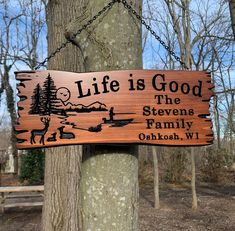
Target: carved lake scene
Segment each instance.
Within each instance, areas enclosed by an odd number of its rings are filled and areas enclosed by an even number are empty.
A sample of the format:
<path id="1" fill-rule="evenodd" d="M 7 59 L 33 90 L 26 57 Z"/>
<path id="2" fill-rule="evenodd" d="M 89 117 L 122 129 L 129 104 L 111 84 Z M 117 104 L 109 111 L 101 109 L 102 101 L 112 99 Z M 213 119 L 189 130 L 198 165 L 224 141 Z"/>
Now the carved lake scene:
<path id="1" fill-rule="evenodd" d="M 210 144 L 213 139 L 209 114 L 209 103 L 213 86 L 210 81 L 210 73 L 203 72 L 142 70 L 83 73 L 77 73 L 54 71 L 24 72 L 17 72 L 15 77 L 19 80 L 18 89 L 19 100 L 18 104 L 19 114 L 18 124 L 15 129 L 17 134 L 17 147 L 22 149 L 73 144 L 112 143 L 140 143 L 177 146 L 182 145 L 203 145 Z"/>

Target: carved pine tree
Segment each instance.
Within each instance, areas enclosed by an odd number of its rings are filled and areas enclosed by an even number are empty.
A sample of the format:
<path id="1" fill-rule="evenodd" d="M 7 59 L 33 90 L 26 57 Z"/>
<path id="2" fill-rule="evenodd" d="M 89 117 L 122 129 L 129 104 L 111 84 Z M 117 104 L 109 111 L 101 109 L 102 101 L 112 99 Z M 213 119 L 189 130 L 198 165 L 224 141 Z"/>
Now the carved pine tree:
<path id="1" fill-rule="evenodd" d="M 57 91 L 56 87 L 54 83 L 54 81 L 50 75 L 49 73 L 44 83 L 43 88 L 43 95 L 42 99 L 43 107 L 43 114 L 46 115 L 50 115 L 53 111 L 55 108 L 56 100 L 57 102 L 56 95 L 56 91 Z"/>
<path id="2" fill-rule="evenodd" d="M 42 89 L 40 85 L 41 84 L 37 84 L 33 92 L 33 94 L 31 98 L 32 99 L 32 103 L 31 104 L 29 113 L 32 114 L 41 114 L 39 113 L 43 112 L 43 108 L 42 95 Z"/>

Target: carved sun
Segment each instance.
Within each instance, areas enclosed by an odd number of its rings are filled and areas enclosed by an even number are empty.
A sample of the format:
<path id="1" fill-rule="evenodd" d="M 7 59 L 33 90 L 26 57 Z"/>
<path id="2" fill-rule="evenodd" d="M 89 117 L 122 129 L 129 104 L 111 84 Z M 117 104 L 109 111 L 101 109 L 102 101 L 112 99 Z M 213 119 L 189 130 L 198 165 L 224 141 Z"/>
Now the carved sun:
<path id="1" fill-rule="evenodd" d="M 69 100 L 71 95 L 70 91 L 66 88 L 64 87 L 62 87 L 57 90 L 56 95 L 57 99 L 59 99 L 63 102 L 65 102 Z"/>

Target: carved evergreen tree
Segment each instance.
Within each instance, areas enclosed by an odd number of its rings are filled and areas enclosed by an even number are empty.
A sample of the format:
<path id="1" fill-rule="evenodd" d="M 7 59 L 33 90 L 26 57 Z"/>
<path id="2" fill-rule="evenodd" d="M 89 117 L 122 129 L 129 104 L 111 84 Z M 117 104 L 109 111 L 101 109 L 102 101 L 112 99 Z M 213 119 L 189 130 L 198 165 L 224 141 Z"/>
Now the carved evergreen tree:
<path id="1" fill-rule="evenodd" d="M 33 93 L 32 98 L 31 96 L 32 101 L 29 113 L 34 114 L 41 114 L 39 113 L 43 112 L 43 108 L 42 93 L 42 89 L 40 85 L 41 84 L 37 84 L 37 85 L 34 90 Z"/>
<path id="2" fill-rule="evenodd" d="M 83 147 L 83 162 L 81 168 L 81 161 L 82 149 L 80 145 L 51 148 L 46 150 L 45 191 L 45 197 L 43 213 L 43 231 L 56 231 L 72 230 L 93 231 L 97 230 L 108 231 L 114 230 L 127 231 L 138 231 L 138 163 L 136 147 L 124 146 L 112 146 L 104 145 Z M 116 3 L 110 11 L 99 18 L 77 38 L 50 61 L 48 69 L 79 72 L 132 69 L 142 69 L 141 25 L 135 20 L 123 6 L 122 3 Z M 65 39 L 63 33 L 67 25 L 66 36 L 69 38 L 90 18 L 109 2 L 109 0 L 49 0 L 47 9 L 49 53 L 53 52 Z M 128 1 L 137 12 L 141 14 L 142 1 L 138 0 Z"/>
<path id="3" fill-rule="evenodd" d="M 54 83 L 54 81 L 50 75 L 49 73 L 44 83 L 43 88 L 43 94 L 42 98 L 43 108 L 43 114 L 46 115 L 48 114 L 49 115 L 52 113 L 54 108 L 55 108 L 54 105 L 57 99 L 56 96 L 56 91 L 57 91 L 56 87 Z"/>

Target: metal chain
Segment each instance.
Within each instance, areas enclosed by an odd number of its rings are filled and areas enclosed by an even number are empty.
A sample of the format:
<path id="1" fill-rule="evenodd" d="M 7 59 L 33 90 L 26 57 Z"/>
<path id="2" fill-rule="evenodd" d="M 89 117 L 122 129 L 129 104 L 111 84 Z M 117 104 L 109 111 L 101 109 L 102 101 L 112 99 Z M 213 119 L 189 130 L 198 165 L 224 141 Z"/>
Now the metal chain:
<path id="1" fill-rule="evenodd" d="M 126 0 L 118 0 L 118 2 L 121 2 L 128 11 L 132 13 L 141 23 L 155 38 L 168 52 L 171 56 L 172 56 L 180 63 L 183 68 L 189 70 L 189 69 L 185 63 L 185 62 L 182 61 L 180 57 L 178 57 L 172 49 L 168 46 L 166 44 L 156 33 L 146 22 L 143 17 L 136 12 L 132 7 L 130 4 L 128 4 Z"/>
<path id="2" fill-rule="evenodd" d="M 108 10 L 110 10 L 113 6 L 118 0 L 112 0 L 105 6 L 104 6 L 102 10 L 101 10 L 89 20 L 75 33 L 72 35 L 70 39 L 63 43 L 62 43 L 60 47 L 59 47 L 47 57 L 45 58 L 43 62 L 39 63 L 35 68 L 35 70 L 37 70 L 41 67 L 46 65 L 44 64 L 47 62 L 63 49 L 76 38 L 79 34 L 89 26 L 96 20 L 104 13 Z"/>
<path id="3" fill-rule="evenodd" d="M 60 47 L 59 47 L 46 58 L 43 62 L 39 63 L 35 70 L 37 70 L 41 67 L 45 65 L 46 61 L 47 62 L 64 48 L 70 43 L 84 30 L 89 26 L 98 18 L 104 13 L 108 10 L 110 10 L 116 2 L 121 3 L 123 4 L 125 8 L 135 16 L 141 23 L 155 38 L 168 52 L 169 54 L 175 58 L 175 60 L 179 62 L 183 68 L 189 70 L 189 69 L 186 64 L 182 61 L 180 57 L 178 57 L 172 49 L 168 46 L 166 44 L 146 22 L 143 17 L 136 12 L 130 4 L 128 4 L 126 0 L 112 0 L 112 1 L 107 4 L 107 5 L 103 7 L 103 9 L 99 11 L 96 15 L 94 15 L 92 19 L 88 20 L 86 24 L 83 25 L 76 33 L 71 36 L 70 40 L 65 41 L 67 42 L 62 43 Z"/>

